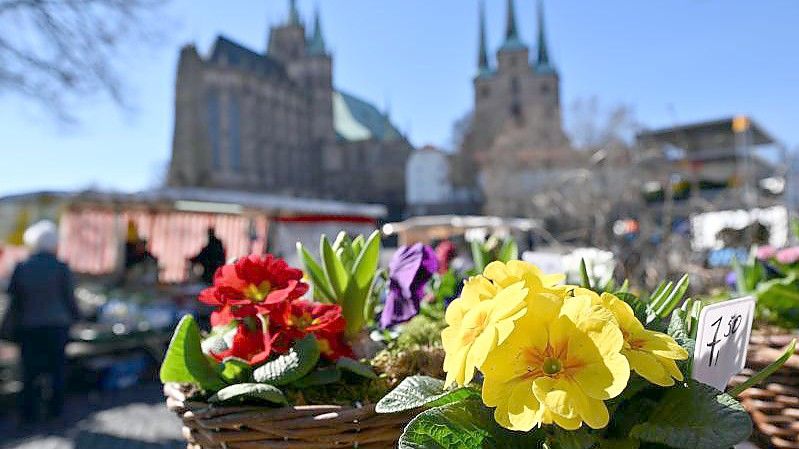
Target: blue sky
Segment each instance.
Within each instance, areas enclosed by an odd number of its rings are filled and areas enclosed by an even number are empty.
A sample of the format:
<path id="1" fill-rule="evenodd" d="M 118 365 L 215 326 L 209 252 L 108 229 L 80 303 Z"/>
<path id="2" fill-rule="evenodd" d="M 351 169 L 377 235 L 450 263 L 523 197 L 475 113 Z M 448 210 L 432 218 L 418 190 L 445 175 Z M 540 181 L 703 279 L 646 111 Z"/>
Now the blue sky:
<path id="1" fill-rule="evenodd" d="M 749 114 L 791 149 L 799 146 L 799 60 L 797 56 L 799 4 L 796 0 L 752 1 L 748 0 L 548 0 L 545 5 L 551 53 L 561 73 L 564 112 L 576 99 L 596 96 L 604 106 L 629 104 L 640 122 L 652 128 L 743 113 Z M 0 195 L 40 189 L 72 189 L 93 186 L 126 190 L 142 189 L 154 185 L 168 160 L 171 144 L 175 66 L 180 46 L 193 41 L 206 53 L 216 35 L 222 33 L 258 51 L 265 47 L 268 27 L 285 19 L 288 0 L 173 0 L 159 25 L 166 34 L 153 49 L 132 48 L 121 56 L 132 108 L 123 111 L 101 97 L 86 99 L 73 110 L 82 123 L 65 129 L 25 100 L 9 95 L 0 95 L 0 155 L 3 169 L 0 178 Z M 321 10 L 326 39 L 335 56 L 335 85 L 365 98 L 384 108 L 387 104 L 397 126 L 409 133 L 413 144 L 449 145 L 452 123 L 471 107 L 471 78 L 475 71 L 477 31 L 477 0 L 298 0 L 301 12 L 309 20 L 315 6 Z M 489 39 L 493 50 L 501 40 L 504 28 L 505 0 L 486 0 Z M 535 33 L 535 0 L 516 0 L 519 25 L 524 39 L 532 44 Z"/>

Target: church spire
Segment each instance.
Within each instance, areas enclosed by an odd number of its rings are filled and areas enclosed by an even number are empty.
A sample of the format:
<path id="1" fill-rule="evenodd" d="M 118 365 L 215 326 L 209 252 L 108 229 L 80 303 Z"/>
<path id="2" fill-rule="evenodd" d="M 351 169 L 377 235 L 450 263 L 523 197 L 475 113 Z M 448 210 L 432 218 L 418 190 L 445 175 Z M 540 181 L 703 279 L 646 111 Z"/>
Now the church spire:
<path id="1" fill-rule="evenodd" d="M 537 42 L 537 46 L 536 69 L 540 71 L 555 71 L 550 61 L 546 37 L 545 24 L 543 8 L 543 1 L 539 0 L 537 7 L 537 27 L 538 31 Z"/>
<path id="2" fill-rule="evenodd" d="M 523 48 L 524 46 L 519 37 L 515 11 L 515 0 L 507 0 L 507 10 L 506 25 L 505 40 L 501 48 L 502 50 Z"/>
<path id="3" fill-rule="evenodd" d="M 296 0 L 290 0 L 289 7 L 290 5 L 289 12 L 289 24 L 295 26 L 301 25 L 300 18 L 296 3 Z"/>
<path id="4" fill-rule="evenodd" d="M 478 74 L 481 75 L 487 74 L 491 71 L 488 60 L 486 36 L 485 19 L 485 14 L 484 1 L 481 0 L 479 6 L 479 32 L 478 69 Z"/>
<path id="5" fill-rule="evenodd" d="M 320 16 L 318 7 L 315 12 L 314 24 L 314 28 L 312 36 L 308 44 L 308 50 L 309 54 L 316 55 L 326 55 L 326 47 L 324 37 L 322 32 Z"/>

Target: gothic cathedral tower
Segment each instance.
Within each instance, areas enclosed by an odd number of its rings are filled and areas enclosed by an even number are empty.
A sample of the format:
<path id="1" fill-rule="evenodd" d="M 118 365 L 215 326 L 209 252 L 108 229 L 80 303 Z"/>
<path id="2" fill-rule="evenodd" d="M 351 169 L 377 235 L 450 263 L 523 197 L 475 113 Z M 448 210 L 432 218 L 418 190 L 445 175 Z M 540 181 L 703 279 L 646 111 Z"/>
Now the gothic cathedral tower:
<path id="1" fill-rule="evenodd" d="M 486 201 L 494 183 L 491 176 L 505 176 L 506 172 L 537 168 L 557 163 L 568 151 L 568 141 L 562 130 L 558 72 L 550 59 L 546 36 L 542 4 L 539 0 L 537 11 L 537 40 L 532 59 L 530 49 L 521 39 L 517 22 L 514 0 L 507 0 L 504 40 L 496 53 L 496 67 L 492 64 L 488 56 L 484 9 L 481 1 L 479 17 L 478 71 L 473 81 L 474 91 L 474 108 L 470 127 L 465 137 L 454 167 L 454 183 L 461 188 L 471 188 Z"/>

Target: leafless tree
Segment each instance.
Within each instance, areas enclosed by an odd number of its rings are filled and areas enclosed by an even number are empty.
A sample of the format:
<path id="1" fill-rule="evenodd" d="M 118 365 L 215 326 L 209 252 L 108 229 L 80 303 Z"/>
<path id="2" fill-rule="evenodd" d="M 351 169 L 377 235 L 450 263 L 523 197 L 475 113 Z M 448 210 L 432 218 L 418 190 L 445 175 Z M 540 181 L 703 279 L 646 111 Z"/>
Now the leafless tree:
<path id="1" fill-rule="evenodd" d="M 604 107 L 596 96 L 574 100 L 569 109 L 569 113 L 567 131 L 573 146 L 578 150 L 597 151 L 611 146 L 616 147 L 627 147 L 632 146 L 636 133 L 642 128 L 634 115 L 632 108 L 623 104 L 610 107 Z"/>
<path id="2" fill-rule="evenodd" d="M 0 93 L 12 93 L 21 95 L 37 102 L 61 120 L 71 120 L 75 117 L 70 112 L 72 102 L 90 95 L 104 94 L 120 105 L 125 105 L 125 91 L 119 63 L 125 50 L 130 49 L 129 43 L 152 42 L 156 35 L 154 24 L 159 23 L 157 14 L 167 0 L 0 0 Z"/>
<path id="3" fill-rule="evenodd" d="M 470 110 L 454 122 L 452 129 L 451 142 L 452 150 L 457 151 L 460 149 L 472 124 L 473 118 L 474 116 L 473 111 Z"/>

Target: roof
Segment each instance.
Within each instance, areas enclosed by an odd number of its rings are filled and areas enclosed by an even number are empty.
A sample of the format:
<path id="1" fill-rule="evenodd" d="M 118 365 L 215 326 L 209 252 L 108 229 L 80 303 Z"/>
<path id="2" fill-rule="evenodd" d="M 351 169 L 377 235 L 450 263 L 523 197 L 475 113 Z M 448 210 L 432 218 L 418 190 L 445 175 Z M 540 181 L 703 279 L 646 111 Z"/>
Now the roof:
<path id="1" fill-rule="evenodd" d="M 341 140 L 354 142 L 373 139 L 381 141 L 386 141 L 400 138 L 401 134 L 396 127 L 392 124 L 388 115 L 381 112 L 371 103 L 347 93 L 339 91 L 333 91 L 333 106 L 334 126 L 337 136 Z M 218 36 L 215 42 L 209 59 L 210 63 L 235 67 L 266 76 L 277 76 L 289 79 L 283 64 L 269 55 L 258 53 L 239 44 L 223 36 Z M 321 38 L 321 31 L 317 22 L 318 38 L 316 44 L 319 48 L 311 49 L 324 52 L 324 44 Z"/>
<path id="2" fill-rule="evenodd" d="M 730 147 L 734 146 L 735 133 L 733 131 L 733 116 L 720 119 L 693 123 L 641 132 L 637 136 L 640 145 L 661 145 L 668 144 L 691 151 L 706 149 L 709 145 L 717 148 Z M 752 145 L 768 145 L 776 142 L 762 127 L 749 117 L 749 126 Z"/>
<path id="3" fill-rule="evenodd" d="M 209 62 L 221 65 L 223 64 L 247 70 L 265 76 L 278 76 L 287 78 L 286 70 L 282 63 L 267 55 L 256 52 L 220 35 L 217 38 L 213 46 Z"/>
<path id="4" fill-rule="evenodd" d="M 387 115 L 382 113 L 373 105 L 348 93 L 334 90 L 333 97 L 333 105 L 334 127 L 339 139 L 347 141 L 359 141 L 373 139 L 384 141 L 391 140 L 401 137 L 400 133 L 392 123 Z"/>
<path id="5" fill-rule="evenodd" d="M 0 202 L 32 200 L 40 196 L 56 196 L 74 203 L 83 201 L 91 203 L 125 203 L 152 206 L 165 205 L 171 208 L 196 211 L 224 213 L 239 213 L 245 209 L 263 211 L 275 216 L 290 216 L 300 214 L 343 216 L 359 216 L 371 218 L 380 218 L 385 216 L 387 211 L 385 206 L 376 204 L 353 203 L 329 200 L 293 197 L 241 191 L 205 188 L 162 188 L 132 193 L 108 191 L 56 192 L 49 191 L 29 193 L 0 197 Z"/>

